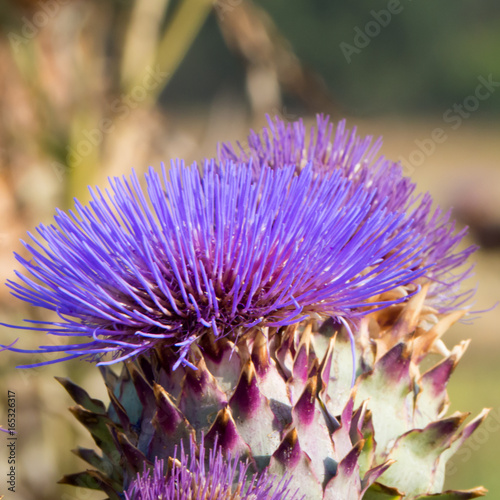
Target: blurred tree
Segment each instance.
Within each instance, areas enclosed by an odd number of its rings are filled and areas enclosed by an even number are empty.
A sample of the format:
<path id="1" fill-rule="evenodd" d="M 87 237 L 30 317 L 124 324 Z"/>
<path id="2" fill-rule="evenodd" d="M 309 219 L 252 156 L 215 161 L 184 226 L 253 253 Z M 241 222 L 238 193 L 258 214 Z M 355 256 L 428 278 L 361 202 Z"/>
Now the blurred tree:
<path id="1" fill-rule="evenodd" d="M 298 0 L 292 3 L 281 0 L 256 0 L 257 4 L 264 7 L 301 62 L 320 74 L 344 111 L 362 115 L 386 113 L 442 113 L 455 102 L 460 102 L 473 91 L 477 77 L 492 74 L 500 82 L 500 60 L 497 56 L 497 49 L 500 44 L 500 6 L 493 0 L 481 0 L 473 4 L 446 0 L 436 3 L 415 2 L 410 0 L 361 0 L 355 3 L 320 0 Z M 173 81 L 165 102 L 170 103 L 198 96 L 203 102 L 212 97 L 223 84 L 239 88 L 242 69 L 227 55 L 221 54 L 216 24 L 212 18 L 206 25 Z M 500 112 L 500 99 L 495 95 L 478 113 L 483 114 Z M 240 0 L 221 0 L 227 11 L 235 12 L 245 3 Z M 341 48 L 342 43 L 350 44 L 357 49 L 348 62 Z M 391 5 L 395 11 L 386 22 L 376 21 Z M 194 76 L 200 73 L 208 76 L 201 82 Z M 366 36 L 363 42 L 360 32 Z"/>

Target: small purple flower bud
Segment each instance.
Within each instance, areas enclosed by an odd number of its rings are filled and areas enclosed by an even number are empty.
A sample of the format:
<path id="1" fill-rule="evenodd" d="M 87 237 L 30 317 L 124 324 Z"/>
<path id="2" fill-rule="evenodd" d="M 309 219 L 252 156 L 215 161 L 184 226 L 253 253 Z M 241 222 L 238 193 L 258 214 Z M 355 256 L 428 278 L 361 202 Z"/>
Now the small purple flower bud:
<path id="1" fill-rule="evenodd" d="M 249 475 L 249 464 L 240 462 L 237 458 L 226 460 L 223 456 L 221 448 L 216 446 L 217 452 L 208 449 L 208 458 L 202 441 L 197 452 L 195 443 L 191 440 L 189 455 L 185 453 L 181 444 L 180 460 L 175 456 L 169 460 L 169 465 L 165 467 L 164 461 L 156 459 L 152 470 L 145 467 L 143 474 L 138 474 L 137 478 L 131 483 L 125 495 L 126 500 L 241 500 L 298 500 L 298 496 L 289 491 L 288 486 L 289 480 L 277 478 L 264 472 L 259 475 Z"/>

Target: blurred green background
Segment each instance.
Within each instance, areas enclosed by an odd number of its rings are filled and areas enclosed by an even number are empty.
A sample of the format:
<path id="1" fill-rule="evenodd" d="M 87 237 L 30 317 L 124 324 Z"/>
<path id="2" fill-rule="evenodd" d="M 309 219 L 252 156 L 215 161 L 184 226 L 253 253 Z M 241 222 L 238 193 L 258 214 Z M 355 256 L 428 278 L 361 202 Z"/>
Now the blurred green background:
<path id="1" fill-rule="evenodd" d="M 357 125 L 360 133 L 384 137 L 383 153 L 402 164 L 422 190 L 430 190 L 439 205 L 455 207 L 458 224 L 471 226 L 470 241 L 483 245 L 477 256 L 475 310 L 490 308 L 500 297 L 500 34 L 500 4 L 492 0 L 423 2 L 408 0 L 337 2 L 322 0 L 270 1 L 226 0 L 35 0 L 0 2 L 0 273 L 1 281 L 14 278 L 14 251 L 23 253 L 19 240 L 40 223 L 51 223 L 55 207 L 70 208 L 74 196 L 87 199 L 86 185 L 104 184 L 107 176 L 128 173 L 133 166 L 139 171 L 179 156 L 189 162 L 215 154 L 217 141 L 244 140 L 247 130 L 264 125 L 266 112 L 290 121 L 303 116 L 309 123 L 317 112 L 328 112 L 335 120 L 346 117 L 350 127 Z M 86 364 L 77 362 L 29 370 L 14 370 L 16 364 L 30 362 L 26 357 L 3 353 L 0 371 L 2 383 L 0 423 L 5 422 L 6 390 L 16 391 L 19 429 L 17 500 L 98 499 L 103 496 L 54 484 L 60 476 L 83 467 L 68 451 L 77 444 L 93 446 L 65 408 L 72 403 L 52 376 L 70 376 L 97 397 L 106 398 L 97 373 Z M 500 442 L 499 336 L 500 308 L 480 315 L 470 324 L 457 324 L 446 337 L 450 347 L 465 337 L 474 340 L 450 383 L 451 410 L 478 412 L 484 407 L 492 407 L 490 422 L 478 431 L 449 467 L 449 488 L 467 488 L 482 484 L 490 490 L 490 498 L 500 498 L 500 476 L 497 471 Z M 3 285 L 0 289 L 0 322 L 20 324 L 23 318 L 42 319 L 48 315 L 19 303 Z M 47 341 L 40 334 L 19 332 L 21 348 L 33 348 Z M 5 344 L 17 338 L 16 332 L 2 327 L 0 340 Z M 6 450 L 0 451 L 0 477 L 5 478 Z M 2 478 L 0 494 L 6 489 Z"/>

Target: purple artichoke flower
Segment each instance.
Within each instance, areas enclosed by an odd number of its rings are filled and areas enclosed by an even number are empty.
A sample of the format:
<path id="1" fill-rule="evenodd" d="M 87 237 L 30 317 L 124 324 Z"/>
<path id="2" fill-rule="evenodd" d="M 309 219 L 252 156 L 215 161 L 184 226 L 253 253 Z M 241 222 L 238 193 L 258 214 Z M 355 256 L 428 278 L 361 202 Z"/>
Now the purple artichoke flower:
<path id="1" fill-rule="evenodd" d="M 315 175 L 322 177 L 336 170 L 342 171 L 342 176 L 352 181 L 350 188 L 353 193 L 360 185 L 378 192 L 372 202 L 372 210 L 376 210 L 378 203 L 382 201 L 389 210 L 407 214 L 417 232 L 424 238 L 421 255 L 421 263 L 428 266 L 425 278 L 432 282 L 427 301 L 442 313 L 461 307 L 473 297 L 474 290 L 460 291 L 461 282 L 471 276 L 473 266 L 466 267 L 467 260 L 478 247 L 472 246 L 458 251 L 467 232 L 467 228 L 455 233 L 455 223 L 450 219 L 451 213 L 432 208 L 433 201 L 430 193 L 415 195 L 416 184 L 403 175 L 402 165 L 388 160 L 378 154 L 382 143 L 381 139 L 374 141 L 370 136 L 362 138 L 356 134 L 356 127 L 352 131 L 346 130 L 345 120 L 339 122 L 335 134 L 329 117 L 318 115 L 316 127 L 307 130 L 302 120 L 286 123 L 277 117 L 273 120 L 268 117 L 269 126 L 259 134 L 252 131 L 249 136 L 247 146 L 239 144 L 237 149 L 227 142 L 219 146 L 219 160 L 252 162 L 256 177 L 263 166 L 274 168 L 292 164 L 299 173 L 306 165 L 312 165 Z"/>
<path id="2" fill-rule="evenodd" d="M 156 500 L 160 499 L 191 500 L 293 500 L 298 499 L 297 495 L 292 493 L 288 488 L 289 480 L 277 478 L 265 472 L 259 475 L 249 476 L 249 463 L 243 463 L 236 459 L 225 460 L 220 446 L 208 451 L 208 464 L 205 450 L 202 439 L 198 454 L 195 445 L 191 439 L 189 455 L 185 453 L 181 443 L 180 461 L 174 456 L 170 461 L 166 472 L 164 461 L 156 459 L 152 470 L 145 467 L 143 475 L 138 474 L 137 478 L 131 483 L 125 495 L 125 500 Z"/>
<path id="3" fill-rule="evenodd" d="M 38 226 L 34 244 L 24 243 L 32 259 L 16 258 L 33 277 L 17 272 L 20 283 L 8 282 L 15 296 L 32 304 L 57 312 L 60 322 L 37 322 L 28 329 L 45 331 L 56 336 L 83 337 L 68 345 L 41 346 L 39 350 L 11 349 L 19 352 L 66 353 L 63 359 L 44 361 L 40 365 L 78 357 L 107 364 L 133 357 L 158 346 L 169 346 L 179 354 L 176 365 L 189 363 L 187 356 L 191 345 L 209 330 L 216 338 L 227 337 L 234 340 L 256 325 L 276 327 L 297 323 L 308 317 L 328 317 L 352 322 L 373 309 L 387 306 L 394 302 L 373 302 L 373 297 L 401 285 L 413 283 L 427 271 L 418 258 L 422 251 L 427 257 L 426 238 L 419 235 L 420 224 L 402 214 L 389 211 L 390 198 L 379 199 L 375 189 L 354 188 L 339 169 L 320 178 L 314 175 L 314 165 L 307 166 L 296 176 L 294 165 L 274 170 L 263 165 L 255 180 L 252 164 L 217 164 L 212 161 L 202 167 L 172 166 L 169 181 L 164 167 L 161 175 L 151 169 L 146 176 L 146 191 L 141 188 L 137 176 L 111 180 L 111 191 L 91 190 L 92 200 L 86 207 L 77 202 L 74 211 L 57 213 L 54 226 Z"/>

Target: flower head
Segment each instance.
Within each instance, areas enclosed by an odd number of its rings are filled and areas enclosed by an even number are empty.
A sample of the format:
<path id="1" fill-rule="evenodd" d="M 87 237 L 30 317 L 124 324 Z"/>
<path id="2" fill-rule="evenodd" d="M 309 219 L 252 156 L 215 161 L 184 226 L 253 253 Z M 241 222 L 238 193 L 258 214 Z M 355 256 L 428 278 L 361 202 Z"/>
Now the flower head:
<path id="1" fill-rule="evenodd" d="M 369 300 L 376 295 L 414 281 L 426 271 L 417 257 L 422 247 L 422 239 L 404 213 L 391 213 L 382 199 L 373 208 L 376 192 L 359 186 L 353 191 L 351 183 L 338 170 L 319 178 L 314 176 L 312 166 L 306 167 L 296 176 L 294 166 L 272 169 L 263 165 L 256 180 L 251 164 L 219 164 L 207 162 L 200 173 L 198 167 L 173 166 L 168 181 L 166 169 L 161 175 L 151 169 L 146 177 L 147 188 L 143 190 L 135 173 L 128 180 L 115 178 L 106 196 L 99 190 L 91 191 L 93 199 L 86 208 L 77 202 L 74 211 L 57 213 L 54 225 L 37 227 L 38 237 L 31 236 L 35 244 L 24 243 L 32 259 L 16 258 L 34 278 L 17 272 L 21 283 L 9 282 L 14 295 L 32 304 L 56 311 L 61 320 L 31 327 L 51 334 L 91 339 L 62 346 L 42 346 L 38 352 L 65 352 L 65 359 L 79 357 L 109 363 L 137 355 L 160 345 L 168 345 L 178 352 L 178 363 L 190 363 L 186 357 L 192 344 L 209 329 L 218 338 L 224 336 L 234 339 L 255 325 L 280 326 L 296 323 L 308 317 L 330 317 L 353 320 L 367 313 L 367 307 L 384 307 L 392 302 L 375 303 Z M 113 359 L 104 361 L 100 358 L 110 352 Z"/>
<path id="2" fill-rule="evenodd" d="M 268 118 L 269 126 L 259 134 L 252 131 L 249 135 L 246 148 L 241 145 L 236 150 L 229 142 L 219 146 L 219 160 L 224 161 L 238 161 L 253 162 L 256 177 L 263 166 L 277 168 L 292 164 L 298 173 L 307 165 L 311 165 L 316 176 L 323 177 L 336 170 L 340 171 L 343 177 L 351 181 L 350 189 L 353 193 L 360 186 L 377 191 L 372 203 L 372 210 L 376 210 L 378 203 L 383 203 L 389 210 L 406 214 L 415 229 L 423 238 L 422 242 L 421 263 L 428 266 L 425 276 L 432 284 L 427 300 L 442 313 L 458 307 L 469 301 L 475 291 L 459 291 L 462 281 L 472 275 L 473 266 L 467 265 L 468 258 L 476 249 L 475 245 L 458 251 L 467 230 L 463 229 L 455 234 L 455 223 L 451 219 L 451 212 L 444 213 L 438 208 L 433 211 L 431 194 L 415 195 L 416 184 L 403 175 L 402 167 L 378 154 L 382 143 L 381 139 L 374 141 L 372 137 L 359 137 L 355 127 L 352 131 L 346 130 L 345 120 L 339 122 L 335 134 L 329 117 L 318 115 L 316 125 L 307 130 L 302 120 L 287 123 L 277 117 L 273 120 Z"/>
<path id="3" fill-rule="evenodd" d="M 209 451 L 208 458 L 202 441 L 197 454 L 196 447 L 191 439 L 190 451 L 187 455 L 181 446 L 180 461 L 175 458 L 169 459 L 169 466 L 166 472 L 164 461 L 156 459 L 153 470 L 145 468 L 144 473 L 138 475 L 125 493 L 126 500 L 258 500 L 293 500 L 299 498 L 289 491 L 287 478 L 276 478 L 266 472 L 259 475 L 249 476 L 248 471 L 249 465 L 236 459 L 225 460 L 220 447 Z"/>

